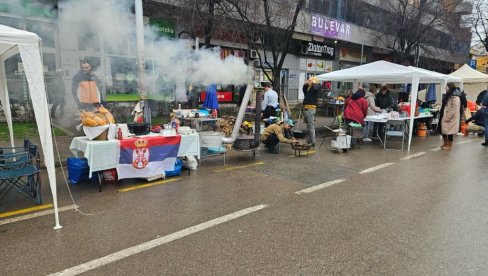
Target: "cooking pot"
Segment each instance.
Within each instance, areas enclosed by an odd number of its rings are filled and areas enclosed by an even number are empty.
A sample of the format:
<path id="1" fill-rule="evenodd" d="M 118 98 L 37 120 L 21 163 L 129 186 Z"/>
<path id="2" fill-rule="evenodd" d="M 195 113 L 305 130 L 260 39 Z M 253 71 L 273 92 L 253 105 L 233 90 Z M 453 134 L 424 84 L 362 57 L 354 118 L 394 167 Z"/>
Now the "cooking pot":
<path id="1" fill-rule="evenodd" d="M 297 139 L 303 139 L 305 136 L 306 134 L 307 133 L 301 130 L 294 130 L 293 133 L 293 137 Z"/>

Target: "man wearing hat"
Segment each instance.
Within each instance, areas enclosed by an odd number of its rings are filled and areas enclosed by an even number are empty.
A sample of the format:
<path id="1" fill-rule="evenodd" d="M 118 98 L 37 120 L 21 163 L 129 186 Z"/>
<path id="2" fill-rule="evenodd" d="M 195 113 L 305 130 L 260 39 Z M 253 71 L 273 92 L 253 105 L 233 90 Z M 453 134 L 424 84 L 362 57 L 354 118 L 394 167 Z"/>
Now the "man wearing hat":
<path id="1" fill-rule="evenodd" d="M 265 128 L 263 133 L 259 139 L 266 145 L 267 151 L 265 152 L 271 153 L 278 154 L 279 150 L 278 145 L 280 142 L 290 144 L 295 144 L 299 142 L 295 138 L 289 139 L 285 138 L 284 133 L 285 131 L 289 131 L 294 125 L 294 123 L 292 120 L 288 120 L 285 122 L 279 122 L 271 125 Z"/>

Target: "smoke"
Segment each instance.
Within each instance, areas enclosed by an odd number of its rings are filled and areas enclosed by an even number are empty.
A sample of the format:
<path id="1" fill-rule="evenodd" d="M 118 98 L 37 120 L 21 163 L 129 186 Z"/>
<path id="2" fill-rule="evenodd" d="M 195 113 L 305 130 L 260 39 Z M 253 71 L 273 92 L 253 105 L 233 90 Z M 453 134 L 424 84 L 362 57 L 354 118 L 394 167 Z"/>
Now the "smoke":
<path id="1" fill-rule="evenodd" d="M 196 85 L 207 85 L 211 83 L 240 85 L 247 82 L 247 67 L 242 59 L 230 56 L 222 60 L 218 51 L 206 49 L 196 51 L 192 49 L 194 42 L 186 40 L 172 40 L 161 37 L 146 24 L 145 31 L 145 52 L 146 66 L 151 65 L 152 72 L 147 73 L 146 85 L 149 93 L 155 94 L 160 93 L 160 86 L 157 82 L 164 82 L 166 87 L 171 86 L 176 92 L 176 101 L 186 101 L 186 90 L 189 84 Z M 104 54 L 111 53 L 133 57 L 137 56 L 135 29 L 135 16 L 130 9 L 134 1 L 124 0 L 88 0 L 80 1 L 72 0 L 59 3 L 60 13 L 59 24 L 78 34 L 78 39 L 82 39 L 84 44 L 92 48 L 100 44 L 91 41 L 103 41 Z M 112 63 L 111 72 L 122 72 L 129 70 L 126 68 L 114 68 L 117 64 Z M 124 72 L 128 74 L 138 72 Z M 112 84 L 106 79 L 108 85 Z M 137 64 L 133 64 L 135 69 Z"/>

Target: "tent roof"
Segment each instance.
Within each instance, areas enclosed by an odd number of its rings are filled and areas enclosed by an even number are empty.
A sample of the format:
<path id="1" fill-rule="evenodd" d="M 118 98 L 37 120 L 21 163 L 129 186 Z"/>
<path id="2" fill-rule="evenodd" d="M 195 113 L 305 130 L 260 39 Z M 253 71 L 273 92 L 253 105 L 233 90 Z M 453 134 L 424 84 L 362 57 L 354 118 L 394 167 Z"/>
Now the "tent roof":
<path id="1" fill-rule="evenodd" d="M 463 80 L 462 78 L 454 76 L 448 75 L 433 71 L 427 70 L 425 69 L 412 66 L 408 66 L 408 68 L 409 68 L 432 75 L 433 76 L 435 76 L 441 79 L 443 79 L 449 82 L 462 82 Z"/>
<path id="2" fill-rule="evenodd" d="M 412 77 L 419 77 L 420 83 L 433 83 L 431 82 L 440 83 L 448 77 L 442 74 L 422 69 L 423 70 L 418 70 L 418 68 L 411 68 L 401 65 L 381 60 L 363 65 L 324 74 L 317 76 L 319 80 L 336 81 L 357 82 L 396 83 L 409 83 L 412 81 Z"/>
<path id="3" fill-rule="evenodd" d="M 29 32 L 12 28 L 4 25 L 0 25 L 0 55 L 1 55 L 11 48 L 16 45 L 37 45 L 40 40 L 39 36 L 34 33 Z"/>
<path id="4" fill-rule="evenodd" d="M 472 68 L 469 65 L 465 64 L 463 66 L 454 72 L 449 75 L 452 76 L 459 77 L 463 79 L 464 83 L 488 83 L 488 75 L 480 72 Z"/>

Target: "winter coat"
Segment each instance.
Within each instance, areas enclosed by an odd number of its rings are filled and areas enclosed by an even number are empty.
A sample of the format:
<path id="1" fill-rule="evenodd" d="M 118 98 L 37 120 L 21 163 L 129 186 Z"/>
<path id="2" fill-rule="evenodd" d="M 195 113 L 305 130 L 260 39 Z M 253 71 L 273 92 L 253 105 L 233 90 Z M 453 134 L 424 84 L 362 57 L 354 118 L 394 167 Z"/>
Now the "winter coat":
<path id="1" fill-rule="evenodd" d="M 440 120 L 441 124 L 440 125 L 442 135 L 451 135 L 456 134 L 459 132 L 461 113 L 461 97 L 460 99 L 461 94 L 459 90 L 457 90 L 451 95 L 446 94 L 446 98 L 443 102 L 441 109 L 440 116 L 441 116 Z"/>
<path id="2" fill-rule="evenodd" d="M 385 94 L 383 94 L 380 92 L 375 95 L 376 102 L 375 100 L 376 106 L 377 106 L 382 109 L 384 109 L 391 108 L 393 104 L 393 100 L 389 90 L 387 90 Z"/>
<path id="3" fill-rule="evenodd" d="M 356 91 L 351 97 L 344 112 L 344 117 L 348 120 L 350 120 L 363 125 L 364 123 L 364 118 L 366 117 L 368 110 L 368 103 L 364 98 L 361 93 L 357 92 Z"/>
<path id="4" fill-rule="evenodd" d="M 280 142 L 285 143 L 291 144 L 293 141 L 284 137 L 284 124 L 283 122 L 279 122 L 271 125 L 264 129 L 263 134 L 261 134 L 260 139 L 262 142 L 266 141 L 269 136 L 273 134 L 275 134 L 279 140 Z"/>
<path id="5" fill-rule="evenodd" d="M 98 103 L 101 101 L 101 97 L 99 87 L 101 87 L 99 79 L 93 74 L 89 73 L 87 74 L 80 71 L 73 77 L 72 84 L 72 93 L 75 101 L 79 107 L 81 103 Z"/>
<path id="6" fill-rule="evenodd" d="M 381 112 L 381 108 L 377 107 L 375 103 L 375 97 L 373 93 L 368 91 L 365 95 L 365 98 L 368 103 L 368 108 L 367 115 L 374 115 L 378 112 Z"/>
<path id="7" fill-rule="evenodd" d="M 302 89 L 302 90 L 304 94 L 304 98 L 303 103 L 305 109 L 315 109 L 317 106 L 318 97 L 320 89 L 319 85 L 315 84 L 311 85 L 304 85 Z"/>

